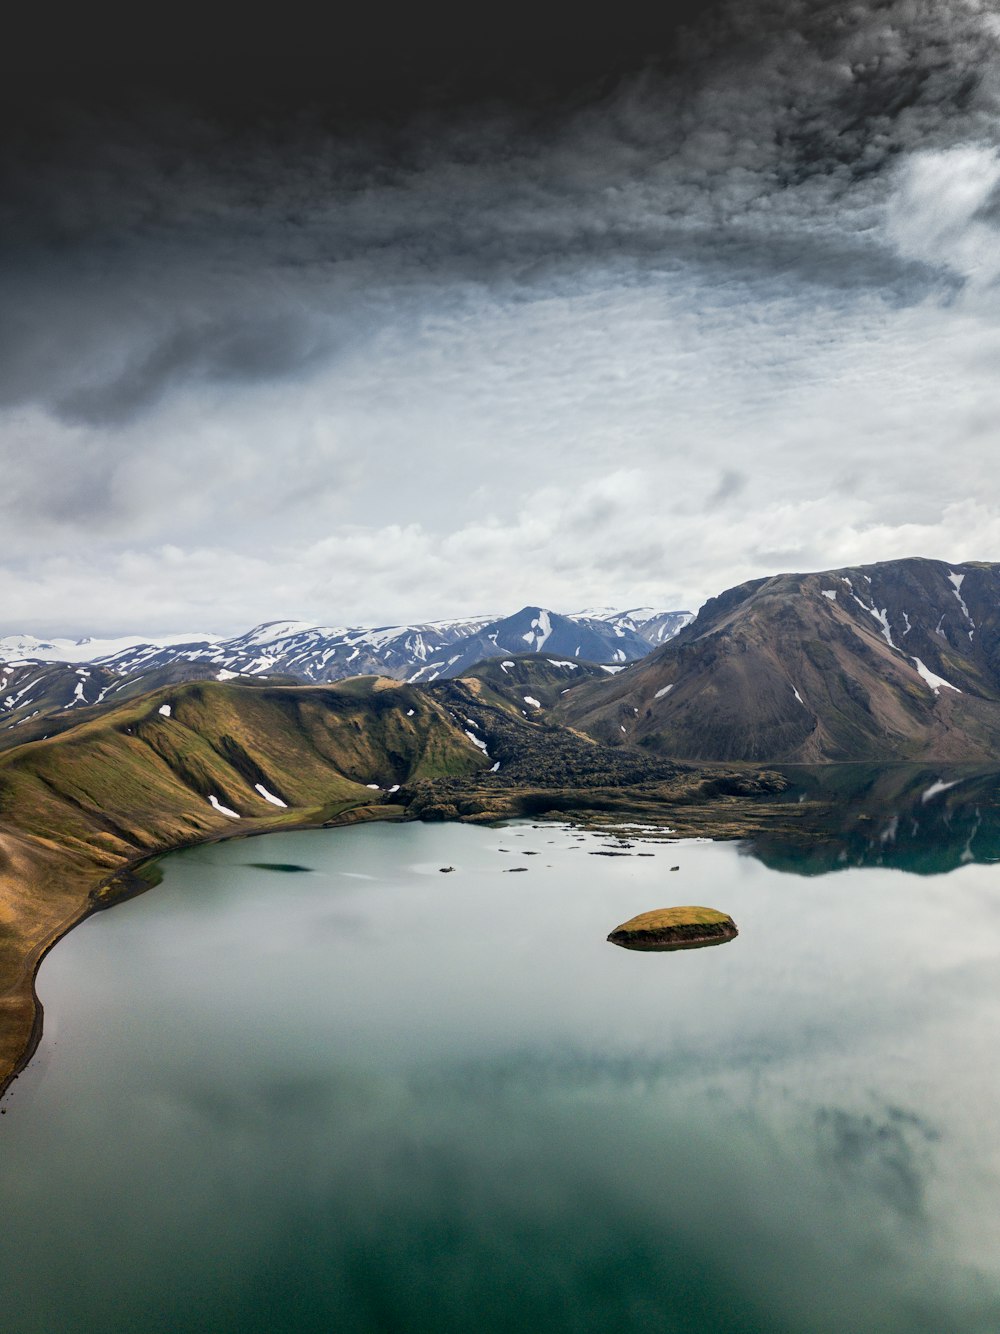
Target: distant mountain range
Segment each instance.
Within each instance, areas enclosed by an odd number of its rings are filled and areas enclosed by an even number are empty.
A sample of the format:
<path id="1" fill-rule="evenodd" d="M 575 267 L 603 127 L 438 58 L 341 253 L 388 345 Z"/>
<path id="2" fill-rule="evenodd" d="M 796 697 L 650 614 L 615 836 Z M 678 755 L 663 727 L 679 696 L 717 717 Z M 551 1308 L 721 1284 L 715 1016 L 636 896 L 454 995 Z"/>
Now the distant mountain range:
<path id="1" fill-rule="evenodd" d="M 1000 754 L 1000 564 L 955 564 L 915 558 L 808 574 L 786 574 L 742 584 L 707 602 L 694 621 L 662 647 L 613 679 L 582 683 L 556 708 L 556 717 L 600 739 L 682 759 L 811 762 L 860 759 L 966 761 L 995 760 Z"/>
<path id="2" fill-rule="evenodd" d="M 478 618 L 386 627 L 337 629 L 298 622 L 270 622 L 234 638 L 165 643 L 70 644 L 77 661 L 41 661 L 66 647 L 17 639 L 0 644 L 0 746 L 34 739 L 135 695 L 190 679 L 266 678 L 290 683 L 324 684 L 359 676 L 389 677 L 419 687 L 479 672 L 480 681 L 527 717 L 570 726 L 600 742 L 674 760 L 755 763 L 852 761 L 995 762 L 1000 755 L 1000 564 L 944 562 L 915 558 L 806 574 L 785 574 L 741 584 L 708 601 L 695 619 L 685 612 L 593 610 L 563 615 L 535 606 L 501 619 Z"/>
<path id="3" fill-rule="evenodd" d="M 236 637 L 174 636 L 169 639 L 41 640 L 25 635 L 0 638 L 0 729 L 11 729 L 58 711 L 94 705 L 112 697 L 117 701 L 171 682 L 201 677 L 266 676 L 319 685 L 361 675 L 376 675 L 425 684 L 459 675 L 483 659 L 534 652 L 561 658 L 623 666 L 644 656 L 691 620 L 691 612 L 641 608 L 623 612 L 606 609 L 563 615 L 538 607 L 527 607 L 512 616 L 493 620 L 484 617 L 372 628 L 331 628 L 298 621 L 268 622 Z"/>
<path id="4" fill-rule="evenodd" d="M 318 684 L 367 673 L 423 681 L 455 676 L 472 663 L 505 653 L 544 652 L 600 662 L 627 663 L 642 657 L 677 633 L 692 617 L 690 612 L 639 608 L 624 612 L 610 609 L 589 610 L 565 616 L 533 605 L 500 620 L 483 617 L 381 627 L 332 628 L 301 621 L 273 621 L 228 639 L 209 635 L 173 636 L 169 638 L 71 639 L 40 640 L 29 635 L 0 637 L 0 662 L 34 661 L 99 664 L 121 674 L 160 669 L 177 662 L 213 663 L 217 669 L 248 675 L 284 675 Z"/>

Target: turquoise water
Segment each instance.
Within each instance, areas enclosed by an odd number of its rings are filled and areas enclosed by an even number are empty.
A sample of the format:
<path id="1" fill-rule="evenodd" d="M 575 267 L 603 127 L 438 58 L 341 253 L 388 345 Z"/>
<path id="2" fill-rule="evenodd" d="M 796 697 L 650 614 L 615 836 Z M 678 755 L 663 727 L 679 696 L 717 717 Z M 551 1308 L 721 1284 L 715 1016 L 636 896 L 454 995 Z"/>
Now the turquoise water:
<path id="1" fill-rule="evenodd" d="M 1000 1025 L 1000 869 L 971 863 L 937 877 L 869 867 L 807 878 L 769 867 L 730 844 L 636 845 L 626 857 L 595 856 L 610 840 L 557 827 L 491 829 L 418 824 L 277 835 L 189 851 L 168 859 L 162 887 L 85 922 L 51 953 L 38 978 L 47 1018 L 41 1052 L 5 1100 L 0 1126 L 0 1288 L 7 1334 L 131 1331 L 421 1331 L 678 1331 L 684 1334 L 968 1333 L 1000 1330 L 1000 1085 L 995 1054 Z M 690 901 L 731 912 L 742 934 L 721 948 L 647 955 L 609 946 L 606 933 L 635 912 Z"/>

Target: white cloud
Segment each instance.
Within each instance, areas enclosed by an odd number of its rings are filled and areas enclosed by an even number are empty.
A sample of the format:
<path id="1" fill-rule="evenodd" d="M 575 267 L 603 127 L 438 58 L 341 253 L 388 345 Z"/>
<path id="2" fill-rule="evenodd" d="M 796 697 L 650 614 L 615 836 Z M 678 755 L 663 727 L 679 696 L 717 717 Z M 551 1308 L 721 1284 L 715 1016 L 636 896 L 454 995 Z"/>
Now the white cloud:
<path id="1" fill-rule="evenodd" d="M 931 265 L 946 266 L 976 287 L 992 284 L 1000 274 L 1000 153 L 996 146 L 969 144 L 938 151 L 918 152 L 909 156 L 899 173 L 899 186 L 888 208 L 887 233 L 903 254 Z"/>

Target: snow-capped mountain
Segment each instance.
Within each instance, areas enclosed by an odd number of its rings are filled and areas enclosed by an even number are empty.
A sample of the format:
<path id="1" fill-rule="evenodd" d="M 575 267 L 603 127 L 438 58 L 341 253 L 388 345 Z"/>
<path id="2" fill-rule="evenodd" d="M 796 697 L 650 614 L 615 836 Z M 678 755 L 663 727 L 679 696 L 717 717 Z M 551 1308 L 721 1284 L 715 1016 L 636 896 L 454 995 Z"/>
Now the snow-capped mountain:
<path id="1" fill-rule="evenodd" d="M 209 664 L 217 674 L 288 676 L 309 683 L 329 682 L 352 676 L 377 674 L 405 680 L 429 659 L 440 655 L 448 646 L 477 632 L 486 621 L 484 617 L 401 626 L 362 628 L 325 627 L 298 621 L 267 622 L 231 639 L 178 644 L 166 648 L 150 644 L 132 646 L 102 659 L 102 663 L 116 671 L 129 673 L 159 669 L 178 661 Z"/>
<path id="2" fill-rule="evenodd" d="M 0 663 L 23 661 L 73 663 L 89 663 L 139 646 L 162 648 L 195 642 L 214 643 L 218 637 L 192 633 L 155 638 L 136 636 L 107 639 L 84 638 L 80 639 L 60 638 L 44 640 L 31 635 L 12 635 L 0 638 Z"/>
<path id="3" fill-rule="evenodd" d="M 194 677 L 277 676 L 314 684 L 373 674 L 424 683 L 457 676 L 483 659 L 538 653 L 557 659 L 603 663 L 620 667 L 646 656 L 663 635 L 691 620 L 689 613 L 641 609 L 625 612 L 602 610 L 564 616 L 535 605 L 498 620 L 484 617 L 371 628 L 323 627 L 300 621 L 272 621 L 225 640 L 209 635 L 150 639 L 39 639 L 23 634 L 0 639 L 0 728 L 11 731 L 35 720 L 19 737 L 41 732 L 41 720 L 52 714 L 120 699 L 170 680 Z"/>
<path id="4" fill-rule="evenodd" d="M 479 661 L 499 656 L 542 652 L 551 657 L 624 665 L 650 653 L 651 646 L 627 620 L 623 620 L 618 613 L 561 615 L 542 608 L 528 606 L 511 616 L 487 623 L 476 633 L 454 642 L 421 665 L 409 678 L 416 682 L 427 682 L 459 675 Z"/>
<path id="5" fill-rule="evenodd" d="M 99 703 L 118 681 L 116 674 L 108 670 L 39 661 L 0 664 L 0 720 L 5 727 L 23 726 L 38 715 Z"/>
<path id="6" fill-rule="evenodd" d="M 657 646 L 669 640 L 694 619 L 693 613 L 686 611 L 665 611 L 650 607 L 641 607 L 623 611 L 605 608 L 588 610 L 571 614 L 569 619 L 579 621 L 604 621 L 616 628 L 636 633 L 650 645 Z"/>
<path id="7" fill-rule="evenodd" d="M 202 678 L 207 674 L 198 664 L 176 662 L 159 669 L 123 675 L 102 665 L 91 663 L 78 664 L 32 660 L 0 663 L 0 747 L 46 735 L 51 725 L 48 721 L 55 713 L 72 722 L 77 714 L 95 705 L 120 703 L 136 695 L 179 681 Z"/>

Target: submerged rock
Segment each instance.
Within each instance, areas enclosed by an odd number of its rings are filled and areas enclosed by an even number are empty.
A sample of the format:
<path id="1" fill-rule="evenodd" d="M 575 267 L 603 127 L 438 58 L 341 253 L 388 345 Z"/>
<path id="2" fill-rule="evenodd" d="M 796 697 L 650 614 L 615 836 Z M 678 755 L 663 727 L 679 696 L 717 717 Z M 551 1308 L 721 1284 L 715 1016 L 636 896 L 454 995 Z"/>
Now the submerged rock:
<path id="1" fill-rule="evenodd" d="M 627 948 L 641 950 L 666 950 L 690 948 L 724 943 L 738 936 L 738 929 L 730 916 L 716 910 L 699 906 L 681 906 L 642 913 L 615 928 L 607 938 L 610 942 Z"/>

